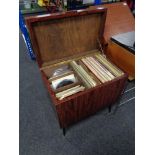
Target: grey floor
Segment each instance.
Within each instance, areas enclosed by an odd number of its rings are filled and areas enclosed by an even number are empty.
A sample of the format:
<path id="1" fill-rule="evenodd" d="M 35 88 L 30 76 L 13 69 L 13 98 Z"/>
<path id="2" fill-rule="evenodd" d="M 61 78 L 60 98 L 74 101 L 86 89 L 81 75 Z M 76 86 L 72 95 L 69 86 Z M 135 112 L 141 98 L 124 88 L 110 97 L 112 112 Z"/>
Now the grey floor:
<path id="1" fill-rule="evenodd" d="M 20 131 L 20 155 L 134 155 L 135 145 L 135 98 L 134 100 L 135 92 L 135 85 L 134 81 L 127 84 L 127 87 L 125 93 L 122 97 L 120 104 L 116 112 L 114 113 L 114 106 L 112 110 L 112 113 L 109 114 L 107 109 L 103 110 L 92 116 L 72 126 L 68 129 L 65 137 L 63 136 L 62 131 L 59 127 L 58 122 L 54 114 L 54 112 L 51 106 L 51 102 L 48 94 L 40 75 L 38 67 L 35 61 L 30 60 L 28 56 L 25 44 L 20 33 L 20 40 L 19 42 L 20 46 L 19 50 L 20 54 L 19 60 L 20 68 Z"/>

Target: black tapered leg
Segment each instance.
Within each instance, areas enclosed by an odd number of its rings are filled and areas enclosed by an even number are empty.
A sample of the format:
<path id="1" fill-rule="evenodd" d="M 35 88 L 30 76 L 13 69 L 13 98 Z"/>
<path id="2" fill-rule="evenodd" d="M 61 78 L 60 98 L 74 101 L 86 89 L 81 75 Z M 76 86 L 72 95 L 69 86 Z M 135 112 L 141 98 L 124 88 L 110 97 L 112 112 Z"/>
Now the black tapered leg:
<path id="1" fill-rule="evenodd" d="M 66 129 L 64 128 L 63 128 L 63 133 L 64 137 L 66 133 Z"/>
<path id="2" fill-rule="evenodd" d="M 108 108 L 109 114 L 111 111 L 111 104 Z"/>
<path id="3" fill-rule="evenodd" d="M 122 92 L 120 97 L 119 98 L 116 103 L 115 109 L 113 111 L 114 115 L 116 113 L 119 107 L 122 96 L 124 94 L 125 90 L 125 87 Z"/>

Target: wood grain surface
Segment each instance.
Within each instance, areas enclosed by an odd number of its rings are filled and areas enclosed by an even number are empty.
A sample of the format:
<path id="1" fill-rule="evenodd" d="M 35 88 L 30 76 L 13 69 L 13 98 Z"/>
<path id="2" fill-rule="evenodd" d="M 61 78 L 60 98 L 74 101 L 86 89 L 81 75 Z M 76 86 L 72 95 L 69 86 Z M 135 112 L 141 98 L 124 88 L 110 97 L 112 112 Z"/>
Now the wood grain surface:
<path id="1" fill-rule="evenodd" d="M 107 9 L 99 9 L 91 10 L 87 10 L 80 12 L 75 11 L 71 12 L 63 13 L 52 14 L 41 16 L 30 17 L 26 19 L 27 26 L 29 31 L 34 51 L 37 57 L 37 61 L 40 68 L 42 67 L 43 63 L 47 63 L 50 61 L 54 61 L 59 59 L 63 60 L 67 57 L 74 55 L 78 53 L 81 55 L 97 48 L 98 44 L 97 39 L 101 40 L 104 32 L 104 26 L 106 17 L 106 13 Z M 55 92 L 51 88 L 50 83 L 47 76 L 43 70 L 41 70 L 41 74 L 49 93 L 52 100 L 52 104 L 55 110 L 61 128 L 65 128 L 74 123 L 81 120 L 112 104 L 115 104 L 116 100 L 120 97 L 121 93 L 124 89 L 127 78 L 127 73 L 110 81 L 104 83 L 97 86 L 67 97 L 62 100 L 58 100 L 55 95 Z"/>
<path id="2" fill-rule="evenodd" d="M 111 41 L 111 43 L 110 41 L 106 50 L 106 54 L 109 59 L 120 68 L 124 71 L 128 73 L 128 75 L 134 79 L 135 75 L 135 55 L 130 52 L 126 49 Z"/>
<path id="3" fill-rule="evenodd" d="M 136 30 L 135 29 L 135 21 L 133 16 L 126 2 L 118 2 L 120 3 L 104 4 L 100 6 L 103 7 L 107 8 L 107 15 L 104 30 L 104 37 L 106 42 L 108 42 L 109 41 L 111 36 L 118 34 L 127 32 Z M 96 7 L 97 6 L 93 6 L 89 8 L 91 9 L 95 9 Z"/>
<path id="4" fill-rule="evenodd" d="M 126 2 L 118 2 L 120 3 L 115 3 L 102 5 L 100 6 L 107 8 L 107 15 L 104 29 L 104 33 L 103 40 L 106 42 L 104 43 L 108 43 L 108 47 L 105 49 L 106 53 L 107 56 L 116 64 L 126 72 L 128 73 L 129 77 L 129 79 L 134 79 L 135 75 L 135 56 L 127 50 L 113 43 L 113 44 L 111 43 L 110 38 L 114 35 L 132 31 L 136 30 L 135 29 L 135 20 Z M 95 9 L 96 6 L 92 6 L 91 9 Z"/>
<path id="5" fill-rule="evenodd" d="M 45 63 L 51 62 L 57 60 L 61 60 L 76 54 L 82 54 L 92 50 L 97 49 L 98 45 L 98 41 L 96 40 L 100 39 L 103 34 L 104 30 L 103 27 L 105 24 L 106 13 L 106 9 L 98 9 L 94 10 L 80 11 L 82 12 L 75 11 L 63 13 L 49 15 L 38 17 L 39 16 L 30 17 L 26 18 L 26 21 L 28 29 L 30 33 L 30 37 L 32 42 L 32 45 L 34 50 L 40 67 Z"/>
<path id="6" fill-rule="evenodd" d="M 53 103 L 59 120 L 59 123 L 61 128 L 65 128 L 89 116 L 110 105 L 115 104 L 117 99 L 120 97 L 121 93 L 125 87 L 125 84 L 127 80 L 127 74 L 125 74 L 120 77 L 116 78 L 113 80 L 97 86 L 93 88 L 88 89 L 84 91 L 65 98 L 63 100 L 59 100 L 55 97 L 54 93 L 50 87 L 50 84 L 46 77 L 45 73 L 41 70 L 42 77 L 49 92 L 52 101 L 52 105 Z"/>
<path id="7" fill-rule="evenodd" d="M 126 75 L 117 80 L 93 89 L 88 92 L 89 93 L 84 93 L 71 99 L 62 103 L 57 105 L 56 108 L 59 119 L 60 127 L 62 128 L 66 127 L 65 128 L 72 124 L 77 122 L 97 112 L 110 105 L 114 104 L 121 94 L 126 82 L 127 77 Z"/>

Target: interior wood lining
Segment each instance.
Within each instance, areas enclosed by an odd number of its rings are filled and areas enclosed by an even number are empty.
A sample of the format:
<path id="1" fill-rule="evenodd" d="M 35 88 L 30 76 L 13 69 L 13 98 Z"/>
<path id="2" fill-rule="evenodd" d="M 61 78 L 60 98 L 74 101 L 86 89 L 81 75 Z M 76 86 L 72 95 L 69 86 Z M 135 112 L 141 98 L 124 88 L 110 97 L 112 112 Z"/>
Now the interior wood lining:
<path id="1" fill-rule="evenodd" d="M 98 38 L 103 15 L 101 14 L 90 14 L 92 15 L 87 15 L 72 17 L 65 18 L 59 19 L 55 19 L 49 20 L 45 22 L 36 22 L 33 24 L 33 28 L 37 43 L 39 47 L 39 51 L 41 55 L 41 58 L 43 63 L 65 58 L 71 56 L 75 54 L 81 54 L 92 50 L 97 49 L 98 46 L 97 39 Z"/>

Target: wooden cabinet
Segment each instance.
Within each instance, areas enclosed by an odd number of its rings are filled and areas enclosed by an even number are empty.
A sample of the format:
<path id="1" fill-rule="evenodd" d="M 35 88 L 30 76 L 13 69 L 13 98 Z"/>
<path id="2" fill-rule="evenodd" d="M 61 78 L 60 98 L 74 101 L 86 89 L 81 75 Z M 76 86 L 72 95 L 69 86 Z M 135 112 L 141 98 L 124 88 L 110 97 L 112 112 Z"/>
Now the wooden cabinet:
<path id="1" fill-rule="evenodd" d="M 86 56 L 92 53 L 93 50 L 97 50 L 101 53 L 99 46 L 99 41 L 103 49 L 105 44 L 102 37 L 104 34 L 104 28 L 106 17 L 107 9 L 103 8 L 96 9 L 80 11 L 64 12 L 60 13 L 37 16 L 28 17 L 26 20 L 27 25 L 30 35 L 32 41 L 32 45 L 36 55 L 39 68 L 40 68 L 42 77 L 48 90 L 49 94 L 51 98 L 57 114 L 59 122 L 61 128 L 65 128 L 72 124 L 85 118 L 95 113 L 103 108 L 110 106 L 115 103 L 120 96 L 124 88 L 127 79 L 127 75 L 126 73 L 114 79 L 101 84 L 70 96 L 60 100 L 56 97 L 55 93 L 52 89 L 49 82 L 48 77 L 50 73 L 52 68 L 60 64 L 66 63 L 71 60 L 74 60 L 80 57 Z"/>

